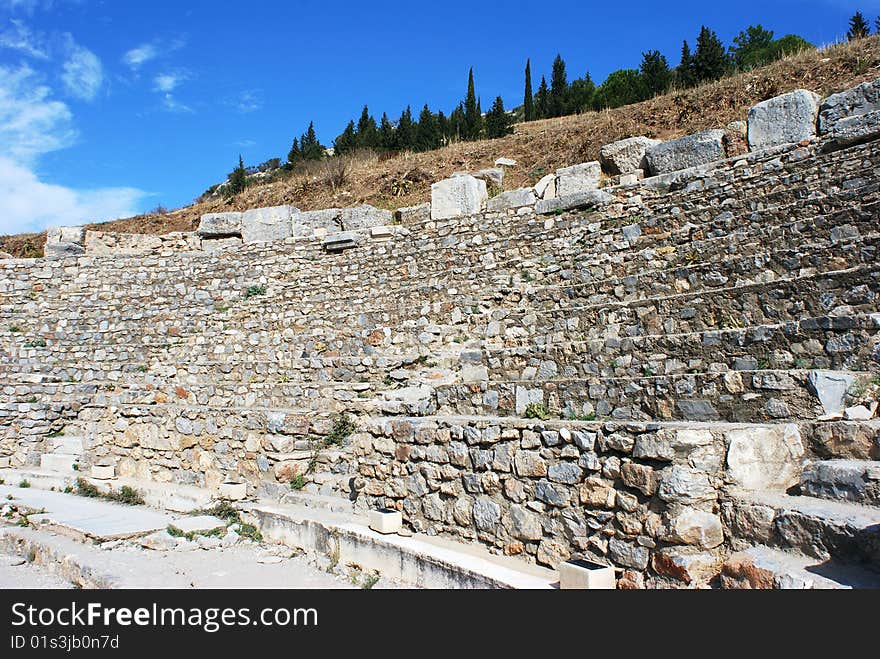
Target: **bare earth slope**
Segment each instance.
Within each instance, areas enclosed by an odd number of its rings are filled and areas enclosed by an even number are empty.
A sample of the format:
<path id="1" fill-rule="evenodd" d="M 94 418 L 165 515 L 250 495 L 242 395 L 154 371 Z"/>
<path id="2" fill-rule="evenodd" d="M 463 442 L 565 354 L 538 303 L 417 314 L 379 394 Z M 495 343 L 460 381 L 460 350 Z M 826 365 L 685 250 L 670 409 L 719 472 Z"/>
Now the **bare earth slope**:
<path id="1" fill-rule="evenodd" d="M 232 200 L 214 198 L 163 214 L 146 215 L 88 226 L 105 231 L 157 234 L 194 229 L 203 213 L 292 204 L 304 210 L 352 206 L 364 203 L 390 209 L 430 201 L 430 184 L 460 170 L 475 170 L 491 166 L 501 156 L 517 159 L 518 166 L 507 171 L 505 185 L 508 189 L 532 184 L 546 173 L 557 168 L 596 159 L 600 147 L 618 139 L 638 135 L 667 139 L 709 128 L 722 127 L 735 120 L 745 120 L 749 107 L 761 101 L 797 88 L 807 88 L 824 96 L 878 77 L 880 65 L 880 37 L 875 36 L 854 43 L 840 44 L 824 50 L 806 52 L 753 72 L 743 73 L 687 91 L 676 91 L 642 103 L 613 110 L 515 125 L 515 133 L 502 139 L 456 144 L 431 152 L 401 154 L 384 160 L 372 155 L 352 160 L 343 184 L 333 188 L 321 166 L 308 173 L 296 173 L 263 185 L 254 185 Z M 0 250 L 19 256 L 41 256 L 45 233 L 0 237 Z"/>

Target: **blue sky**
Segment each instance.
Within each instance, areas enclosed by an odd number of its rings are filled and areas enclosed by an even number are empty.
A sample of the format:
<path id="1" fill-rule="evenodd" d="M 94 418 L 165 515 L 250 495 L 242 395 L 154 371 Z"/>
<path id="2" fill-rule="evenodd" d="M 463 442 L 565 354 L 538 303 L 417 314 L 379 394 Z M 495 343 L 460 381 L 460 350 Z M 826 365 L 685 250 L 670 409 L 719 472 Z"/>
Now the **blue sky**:
<path id="1" fill-rule="evenodd" d="M 638 66 L 642 50 L 660 49 L 674 66 L 684 37 L 692 43 L 702 23 L 714 28 L 726 43 L 748 24 L 759 23 L 781 35 L 794 32 L 817 44 L 831 43 L 845 34 L 848 17 L 859 8 L 873 21 L 880 12 L 880 0 L 783 0 L 755 3 L 664 2 L 633 0 L 623 3 L 570 1 L 477 3 L 451 0 L 433 4 L 255 0 L 251 2 L 191 2 L 159 0 L 0 0 L 0 234 L 124 217 L 162 205 L 174 208 L 188 203 L 210 185 L 222 180 L 241 154 L 249 165 L 285 155 L 290 143 L 314 119 L 318 135 L 327 145 L 367 103 L 377 118 L 386 110 L 393 119 L 410 103 L 416 115 L 424 103 L 448 112 L 465 93 L 467 70 L 473 65 L 484 108 L 500 93 L 509 108 L 522 102 L 522 69 L 530 56 L 535 86 L 558 51 L 565 57 L 570 79 L 589 71 L 598 84 L 613 69 Z"/>

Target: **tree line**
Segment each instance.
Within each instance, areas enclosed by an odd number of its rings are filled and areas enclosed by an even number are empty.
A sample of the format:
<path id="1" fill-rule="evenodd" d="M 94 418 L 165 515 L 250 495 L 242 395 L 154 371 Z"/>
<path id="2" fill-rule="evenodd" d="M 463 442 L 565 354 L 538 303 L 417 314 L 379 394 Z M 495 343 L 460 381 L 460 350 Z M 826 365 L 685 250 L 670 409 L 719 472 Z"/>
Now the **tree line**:
<path id="1" fill-rule="evenodd" d="M 726 47 L 715 31 L 704 25 L 693 42 L 683 41 L 677 65 L 673 66 L 659 50 L 643 51 L 639 69 L 621 69 L 611 72 L 598 87 L 588 73 L 569 82 L 565 60 L 559 55 L 553 60 L 549 83 L 543 74 L 535 90 L 533 86 L 531 59 L 527 60 L 524 73 L 523 104 L 509 111 L 500 96 L 496 97 L 489 110 L 483 113 L 481 97 L 477 95 L 473 68 L 469 71 L 465 96 L 448 115 L 441 110 L 433 111 L 426 103 L 416 118 L 408 105 L 394 120 L 384 112 L 378 122 L 366 104 L 357 120 L 352 119 L 334 140 L 332 151 L 318 141 L 313 121 L 301 136 L 294 139 L 284 164 L 275 158 L 254 168 L 245 168 L 241 161 L 235 171 L 235 187 L 240 187 L 243 173 L 282 167 L 290 170 L 305 162 L 319 160 L 331 153 L 338 156 L 362 149 L 380 152 L 429 151 L 454 142 L 497 138 L 511 133 L 515 122 L 552 118 L 618 107 L 646 100 L 674 89 L 685 89 L 716 80 L 735 72 L 752 70 L 814 46 L 800 36 L 789 34 L 777 39 L 774 33 L 759 24 L 749 26 L 734 37 L 730 46 Z M 858 12 L 850 19 L 847 39 L 854 40 L 870 36 L 870 26 L 862 13 Z M 875 28 L 880 33 L 880 19 L 876 19 Z"/>

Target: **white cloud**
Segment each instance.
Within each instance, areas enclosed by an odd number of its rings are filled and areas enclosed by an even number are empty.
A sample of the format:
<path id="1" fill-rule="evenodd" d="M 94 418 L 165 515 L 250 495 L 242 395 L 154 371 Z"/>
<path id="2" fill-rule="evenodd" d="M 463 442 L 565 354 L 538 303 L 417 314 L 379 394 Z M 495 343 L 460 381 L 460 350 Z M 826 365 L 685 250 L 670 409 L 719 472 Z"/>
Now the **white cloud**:
<path id="1" fill-rule="evenodd" d="M 234 107 L 241 113 L 245 114 L 257 111 L 263 107 L 263 102 L 261 90 L 248 90 L 241 93 L 239 97 L 233 102 Z"/>
<path id="2" fill-rule="evenodd" d="M 166 93 L 163 98 L 162 104 L 164 109 L 170 112 L 186 114 L 189 113 L 194 113 L 194 110 L 190 107 L 180 102 L 170 93 Z"/>
<path id="3" fill-rule="evenodd" d="M 34 172 L 6 158 L 0 157 L 0 229 L 0 234 L 9 234 L 40 231 L 48 226 L 67 225 L 78 225 L 127 217 L 137 214 L 138 203 L 146 196 L 142 191 L 132 188 L 104 188 L 92 190 L 77 190 L 40 181 Z"/>
<path id="4" fill-rule="evenodd" d="M 147 43 L 130 50 L 123 56 L 124 63 L 134 70 L 138 70 L 143 64 L 158 57 L 159 53 L 159 49 L 155 44 Z"/>
<path id="5" fill-rule="evenodd" d="M 49 58 L 44 37 L 40 34 L 35 33 L 21 21 L 16 19 L 11 19 L 8 26 L 0 31 L 0 48 L 5 48 L 21 52 L 30 57 L 45 60 Z"/>
<path id="6" fill-rule="evenodd" d="M 0 234 L 40 230 L 50 225 L 83 223 L 107 220 L 136 214 L 138 202 L 147 195 L 133 188 L 105 188 L 78 190 L 41 181 L 35 170 L 40 156 L 72 145 L 76 138 L 72 115 L 67 105 L 52 98 L 52 91 L 34 71 L 26 66 L 13 68 L 0 65 Z"/>
<path id="7" fill-rule="evenodd" d="M 156 91 L 165 92 L 172 92 L 185 78 L 184 74 L 174 73 L 165 73 L 156 76 L 154 82 Z"/>
<path id="8" fill-rule="evenodd" d="M 100 89 L 103 82 L 103 67 L 99 58 L 93 53 L 87 49 L 74 43 L 71 37 L 68 59 L 63 66 L 62 80 L 68 92 L 76 98 L 87 101 L 93 100 Z"/>
<path id="9" fill-rule="evenodd" d="M 39 155 L 70 146 L 76 138 L 76 132 L 72 126 L 72 115 L 65 103 L 51 99 L 51 90 L 41 82 L 36 73 L 26 65 L 16 69 L 0 66 L 0 156 L 6 156 L 17 161 L 32 162 Z"/>

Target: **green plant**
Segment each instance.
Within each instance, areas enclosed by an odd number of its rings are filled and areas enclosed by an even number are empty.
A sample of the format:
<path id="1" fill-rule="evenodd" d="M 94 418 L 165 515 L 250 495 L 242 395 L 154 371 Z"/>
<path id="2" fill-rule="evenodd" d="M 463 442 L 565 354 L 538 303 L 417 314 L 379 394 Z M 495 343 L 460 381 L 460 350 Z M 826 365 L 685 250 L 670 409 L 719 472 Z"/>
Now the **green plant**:
<path id="1" fill-rule="evenodd" d="M 356 431 L 357 427 L 355 423 L 350 419 L 348 415 L 344 413 L 340 413 L 326 438 L 326 444 L 341 445 L 350 435 Z"/>
<path id="2" fill-rule="evenodd" d="M 72 469 L 75 471 L 79 471 L 79 464 L 77 463 L 73 463 L 72 465 Z"/>
<path id="3" fill-rule="evenodd" d="M 372 589 L 380 579 L 380 574 L 376 572 L 372 572 L 361 576 L 360 587 L 365 590 Z"/>
<path id="4" fill-rule="evenodd" d="M 112 490 L 105 495 L 106 499 L 127 505 L 141 505 L 145 503 L 141 494 L 136 490 L 128 486 L 122 486 L 118 492 Z"/>
<path id="5" fill-rule="evenodd" d="M 546 420 L 550 418 L 550 413 L 545 404 L 533 402 L 527 405 L 524 412 L 524 418 Z"/>
<path id="6" fill-rule="evenodd" d="M 571 413 L 568 417 L 568 420 L 577 421 L 595 421 L 597 417 L 596 412 L 592 412 L 588 414 L 579 415 L 575 413 Z"/>
<path id="7" fill-rule="evenodd" d="M 36 396 L 31 396 L 28 400 L 27 402 L 30 403 L 37 403 L 38 401 L 38 400 Z"/>
<path id="8" fill-rule="evenodd" d="M 262 296 L 266 294 L 266 287 L 259 285 L 253 285 L 248 288 L 245 292 L 245 298 L 247 299 L 258 296 Z"/>
<path id="9" fill-rule="evenodd" d="M 64 430 L 60 430 L 54 432 L 47 435 L 47 438 L 55 438 L 59 437 L 64 436 L 65 432 Z"/>
<path id="10" fill-rule="evenodd" d="M 23 479 L 23 480 L 19 482 L 18 487 L 23 488 L 30 488 L 31 484 L 27 479 Z"/>
<path id="11" fill-rule="evenodd" d="M 302 474 L 296 474 L 290 481 L 290 486 L 292 490 L 302 490 L 306 484 L 306 480 Z"/>
<path id="12" fill-rule="evenodd" d="M 240 512 L 227 502 L 221 502 L 208 509 L 201 509 L 192 511 L 191 514 L 195 516 L 204 515 L 211 515 L 225 520 L 230 523 L 238 524 L 239 528 L 237 532 L 239 536 L 253 541 L 259 543 L 264 540 L 259 530 L 254 525 L 244 522 L 241 518 Z"/>
<path id="13" fill-rule="evenodd" d="M 145 373 L 148 371 L 148 367 L 147 366 L 142 364 L 137 367 L 137 371 L 141 373 Z"/>
<path id="14" fill-rule="evenodd" d="M 22 330 L 21 329 L 18 325 L 13 325 L 9 327 L 9 331 L 12 333 L 18 333 Z"/>
<path id="15" fill-rule="evenodd" d="M 63 491 L 66 494 L 70 494 L 74 492 L 73 487 L 68 485 L 68 486 L 65 487 Z"/>
<path id="16" fill-rule="evenodd" d="M 24 344 L 24 347 L 29 348 L 42 347 L 46 347 L 47 343 L 44 339 L 35 339 Z"/>
<path id="17" fill-rule="evenodd" d="M 76 482 L 76 493 L 77 495 L 89 498 L 100 498 L 101 494 L 97 487 L 87 481 L 83 478 L 78 478 Z"/>

